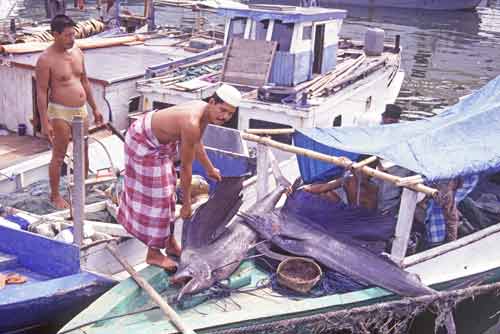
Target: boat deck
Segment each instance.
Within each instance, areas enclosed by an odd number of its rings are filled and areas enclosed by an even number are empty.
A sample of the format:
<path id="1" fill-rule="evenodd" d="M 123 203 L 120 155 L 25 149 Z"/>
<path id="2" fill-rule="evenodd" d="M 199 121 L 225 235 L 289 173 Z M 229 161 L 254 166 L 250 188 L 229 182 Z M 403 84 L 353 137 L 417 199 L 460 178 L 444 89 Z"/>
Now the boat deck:
<path id="1" fill-rule="evenodd" d="M 0 170 L 11 166 L 33 156 L 38 153 L 44 152 L 49 150 L 49 144 L 47 140 L 41 138 L 29 136 L 20 136 L 14 133 L 3 136 L 0 137 Z"/>
<path id="2" fill-rule="evenodd" d="M 0 252 L 0 274 L 6 275 L 14 273 L 21 275 L 27 278 L 27 282 L 22 285 L 27 287 L 27 285 L 48 280 L 52 278 L 50 277 L 33 271 L 21 265 L 18 261 L 17 256 L 5 253 Z M 8 284 L 2 288 L 3 291 L 7 291 L 16 287 L 18 285 L 12 284 Z"/>
<path id="3" fill-rule="evenodd" d="M 296 92 L 308 92 L 311 105 L 317 105 L 330 96 L 335 94 L 343 88 L 359 80 L 360 81 L 373 72 L 385 66 L 391 70 L 399 68 L 400 53 L 394 51 L 394 47 L 386 45 L 383 53 L 377 56 L 364 56 L 363 45 L 358 42 L 347 41 L 342 44 L 336 55 L 336 69 L 325 74 L 315 75 L 309 80 L 289 88 L 289 94 Z M 185 64 L 182 70 L 190 74 L 199 73 L 196 77 L 189 75 L 178 76 L 178 73 L 142 80 L 137 83 L 137 90 L 153 101 L 175 104 L 194 99 L 202 99 L 211 96 L 218 86 L 223 75 L 223 69 L 219 70 L 214 69 L 222 66 L 223 59 L 214 58 L 213 62 L 208 60 L 200 64 Z M 267 100 L 263 101 L 258 96 L 257 87 L 248 86 L 231 83 L 239 88 L 244 94 L 244 99 L 248 102 L 271 105 L 283 108 L 295 108 L 299 105 L 294 100 L 289 104 L 283 105 L 281 98 L 275 101 Z"/>
<path id="4" fill-rule="evenodd" d="M 188 46 L 190 40 L 172 37 L 161 37 L 153 40 L 149 40 L 139 45 L 126 45 L 84 50 L 86 66 L 89 78 L 109 85 L 118 82 L 134 79 L 138 79 L 144 76 L 146 68 L 167 62 L 174 61 L 198 54 L 199 50 L 192 51 Z M 34 52 L 30 53 L 12 55 L 10 58 L 13 65 L 34 68 L 40 52 Z M 102 59 L 111 59 L 114 60 L 103 64 Z M 221 45 L 216 45 L 214 49 L 218 48 Z"/>

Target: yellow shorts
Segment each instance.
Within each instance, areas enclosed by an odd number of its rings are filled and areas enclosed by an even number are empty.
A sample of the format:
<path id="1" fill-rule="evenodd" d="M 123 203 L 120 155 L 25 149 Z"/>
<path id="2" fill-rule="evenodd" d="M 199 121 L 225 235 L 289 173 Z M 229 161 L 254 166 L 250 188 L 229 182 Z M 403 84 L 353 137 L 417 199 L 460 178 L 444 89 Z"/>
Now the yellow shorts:
<path id="1" fill-rule="evenodd" d="M 59 119 L 72 123 L 73 117 L 78 116 L 86 118 L 88 114 L 87 110 L 86 105 L 79 107 L 69 107 L 55 103 L 49 102 L 47 111 L 48 119 L 50 120 L 55 119 Z"/>

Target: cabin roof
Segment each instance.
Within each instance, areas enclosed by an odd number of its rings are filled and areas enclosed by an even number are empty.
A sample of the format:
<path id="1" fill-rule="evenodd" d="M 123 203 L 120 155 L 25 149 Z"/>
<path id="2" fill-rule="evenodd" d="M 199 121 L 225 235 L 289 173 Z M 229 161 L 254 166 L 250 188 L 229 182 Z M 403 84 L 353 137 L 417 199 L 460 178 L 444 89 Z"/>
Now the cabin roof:
<path id="1" fill-rule="evenodd" d="M 345 18 L 347 14 L 346 10 L 315 7 L 299 7 L 291 6 L 269 5 L 252 5 L 247 8 L 219 8 L 217 12 L 220 15 L 231 18 L 236 17 L 244 17 L 259 21 L 270 19 L 275 20 L 280 20 L 284 23 L 315 22 L 320 21 L 326 21 Z"/>
<path id="2" fill-rule="evenodd" d="M 125 80 L 134 79 L 144 76 L 147 67 L 164 63 L 170 61 L 193 55 L 194 53 L 186 51 L 180 47 L 172 47 L 164 46 L 179 40 L 170 38 L 160 38 L 149 41 L 146 41 L 146 45 L 124 46 L 119 46 L 103 48 L 84 50 L 86 70 L 90 79 L 100 81 L 106 84 L 111 84 Z M 12 63 L 23 65 L 34 68 L 41 52 L 26 54 L 8 56 Z"/>

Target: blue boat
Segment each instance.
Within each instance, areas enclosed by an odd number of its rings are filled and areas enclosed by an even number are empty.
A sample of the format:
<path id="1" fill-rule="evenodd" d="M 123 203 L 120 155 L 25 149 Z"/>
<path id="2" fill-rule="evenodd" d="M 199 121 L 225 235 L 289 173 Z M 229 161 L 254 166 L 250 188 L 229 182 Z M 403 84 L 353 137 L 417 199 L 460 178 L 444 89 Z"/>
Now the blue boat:
<path id="1" fill-rule="evenodd" d="M 23 284 L 8 284 L 0 290 L 0 333 L 47 324 L 53 320 L 59 321 L 70 318 L 86 307 L 90 303 L 114 285 L 115 281 L 80 269 L 80 252 L 77 246 L 44 237 L 40 235 L 21 230 L 0 226 L 0 274 L 16 273 L 26 277 L 28 281 Z"/>

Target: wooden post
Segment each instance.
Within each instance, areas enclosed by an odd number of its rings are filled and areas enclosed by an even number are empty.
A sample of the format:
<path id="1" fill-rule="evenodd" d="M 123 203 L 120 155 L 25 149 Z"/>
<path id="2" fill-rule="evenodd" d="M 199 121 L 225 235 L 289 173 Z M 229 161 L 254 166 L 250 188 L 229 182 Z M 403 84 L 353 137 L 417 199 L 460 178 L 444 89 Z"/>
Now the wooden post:
<path id="1" fill-rule="evenodd" d="M 156 27 L 155 28 L 154 8 L 154 4 L 153 0 L 145 0 L 144 3 L 145 4 L 144 9 L 144 14 L 145 20 L 146 18 L 148 32 L 154 31 Z"/>
<path id="2" fill-rule="evenodd" d="M 115 20 L 115 27 L 120 28 L 121 26 L 121 20 L 120 16 L 121 6 L 121 0 L 115 0 L 114 7 L 114 13 L 113 13 Z"/>
<path id="3" fill-rule="evenodd" d="M 82 246 L 83 236 L 84 207 L 85 191 L 85 187 L 84 183 L 85 179 L 84 146 L 84 122 L 82 116 L 74 116 L 72 123 L 73 153 L 74 167 L 73 175 L 74 177 L 74 188 L 72 192 L 72 214 L 74 222 L 74 241 L 78 246 Z"/>
<path id="4" fill-rule="evenodd" d="M 396 261 L 401 262 L 404 258 L 406 254 L 408 242 L 412 226 L 414 215 L 415 210 L 417 202 L 417 192 L 413 191 L 409 189 L 405 188 L 402 194 L 400 208 L 396 228 L 395 234 L 395 238 L 392 245 L 391 255 Z"/>
<path id="5" fill-rule="evenodd" d="M 24 186 L 24 173 L 20 173 L 15 176 L 16 190 L 16 191 L 21 190 Z"/>
<path id="6" fill-rule="evenodd" d="M 257 201 L 262 200 L 267 194 L 269 178 L 269 172 L 268 174 L 269 165 L 268 148 L 262 144 L 258 144 L 257 147 Z"/>
<path id="7" fill-rule="evenodd" d="M 134 269 L 118 252 L 115 245 L 112 245 L 108 243 L 106 247 L 110 252 L 131 276 L 142 289 L 159 305 L 161 309 L 165 314 L 182 333 L 196 334 L 194 330 L 190 328 L 170 306 L 154 288 L 142 277 L 137 273 Z"/>

